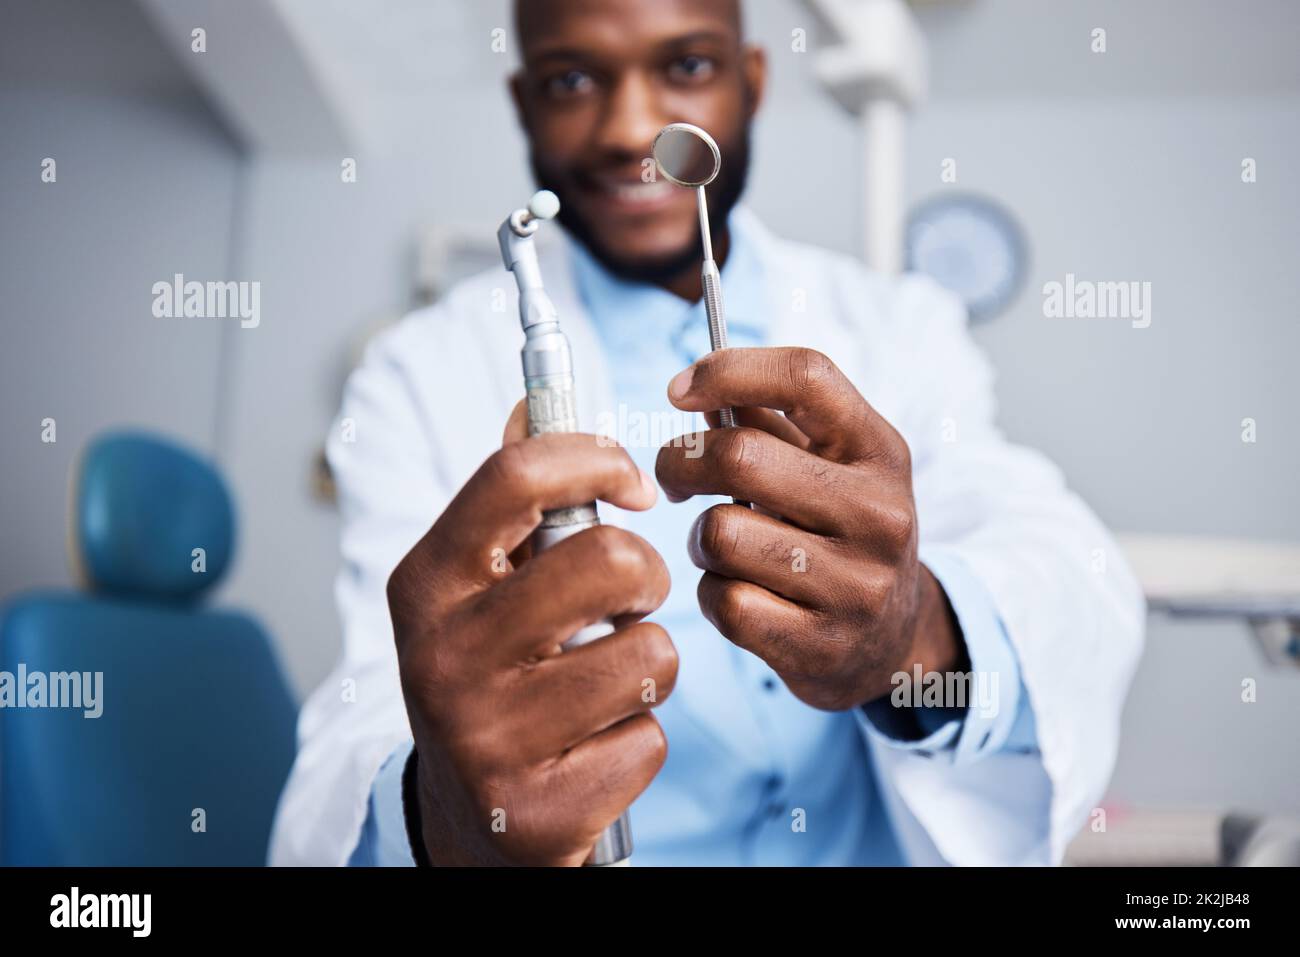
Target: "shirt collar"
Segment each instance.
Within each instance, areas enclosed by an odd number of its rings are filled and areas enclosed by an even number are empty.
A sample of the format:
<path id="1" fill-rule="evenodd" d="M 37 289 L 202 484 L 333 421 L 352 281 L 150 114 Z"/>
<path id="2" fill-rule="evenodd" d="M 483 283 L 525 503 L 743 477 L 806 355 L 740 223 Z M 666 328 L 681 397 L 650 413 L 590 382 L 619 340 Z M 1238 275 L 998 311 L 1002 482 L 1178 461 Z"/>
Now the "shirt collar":
<path id="1" fill-rule="evenodd" d="M 606 347 L 613 352 L 644 353 L 656 348 L 672 348 L 687 365 L 709 350 L 706 312 L 702 301 L 691 304 L 656 285 L 624 279 L 609 272 L 581 243 L 573 242 L 571 258 L 574 288 Z M 761 345 L 765 339 L 770 321 L 763 291 L 764 272 L 759 251 L 758 225 L 744 209 L 736 208 L 728 217 L 731 245 L 721 275 L 730 346 Z"/>

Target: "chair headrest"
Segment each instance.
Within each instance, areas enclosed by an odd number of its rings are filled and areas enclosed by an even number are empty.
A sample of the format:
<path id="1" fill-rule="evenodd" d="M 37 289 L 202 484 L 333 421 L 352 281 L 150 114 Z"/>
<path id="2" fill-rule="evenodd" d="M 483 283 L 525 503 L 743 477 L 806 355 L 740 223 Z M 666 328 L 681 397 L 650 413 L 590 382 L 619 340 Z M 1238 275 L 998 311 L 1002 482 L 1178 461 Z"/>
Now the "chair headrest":
<path id="1" fill-rule="evenodd" d="M 92 440 L 78 464 L 72 490 L 71 551 L 87 586 L 98 592 L 176 601 L 194 598 L 221 579 L 233 554 L 234 520 L 232 503 L 224 482 L 214 467 L 187 450 L 161 438 L 141 433 L 112 433 Z"/>

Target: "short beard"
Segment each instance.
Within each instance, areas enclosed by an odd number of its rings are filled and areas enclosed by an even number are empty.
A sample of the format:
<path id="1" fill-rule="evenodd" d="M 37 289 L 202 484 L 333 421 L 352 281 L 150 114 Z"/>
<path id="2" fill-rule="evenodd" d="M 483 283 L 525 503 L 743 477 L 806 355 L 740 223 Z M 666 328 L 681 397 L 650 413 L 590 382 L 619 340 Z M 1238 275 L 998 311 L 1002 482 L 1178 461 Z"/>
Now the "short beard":
<path id="1" fill-rule="evenodd" d="M 663 284 L 680 276 L 689 268 L 701 263 L 703 256 L 702 241 L 698 235 L 688 246 L 668 256 L 652 260 L 622 258 L 600 244 L 589 224 L 576 212 L 576 204 L 566 203 L 565 190 L 559 184 L 565 178 L 547 165 L 534 150 L 530 150 L 530 164 L 537 187 L 553 190 L 562 201 L 558 219 L 570 235 L 581 243 L 606 269 L 619 278 L 638 283 Z M 710 229 L 714 236 L 723 235 L 729 215 L 743 193 L 747 180 L 750 152 L 750 132 L 747 124 L 735 142 L 720 145 L 722 160 L 717 178 L 707 187 Z"/>

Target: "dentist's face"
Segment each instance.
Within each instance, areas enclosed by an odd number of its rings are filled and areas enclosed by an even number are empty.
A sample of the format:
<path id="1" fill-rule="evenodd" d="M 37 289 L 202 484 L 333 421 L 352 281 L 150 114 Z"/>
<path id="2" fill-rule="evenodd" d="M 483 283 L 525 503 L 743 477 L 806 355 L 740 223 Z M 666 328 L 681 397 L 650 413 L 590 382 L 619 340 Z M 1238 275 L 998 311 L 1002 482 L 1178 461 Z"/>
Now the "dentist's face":
<path id="1" fill-rule="evenodd" d="M 516 14 L 524 65 L 511 87 L 529 143 L 533 169 L 539 184 L 556 192 L 562 201 L 561 221 L 608 266 L 623 275 L 655 281 L 667 280 L 698 261 L 700 243 L 694 192 L 652 175 L 651 144 L 656 133 L 669 122 L 691 122 L 710 132 L 720 146 L 724 165 L 708 191 L 713 222 L 721 222 L 742 191 L 748 159 L 748 128 L 761 96 L 765 67 L 761 50 L 742 44 L 737 0 L 519 0 Z"/>

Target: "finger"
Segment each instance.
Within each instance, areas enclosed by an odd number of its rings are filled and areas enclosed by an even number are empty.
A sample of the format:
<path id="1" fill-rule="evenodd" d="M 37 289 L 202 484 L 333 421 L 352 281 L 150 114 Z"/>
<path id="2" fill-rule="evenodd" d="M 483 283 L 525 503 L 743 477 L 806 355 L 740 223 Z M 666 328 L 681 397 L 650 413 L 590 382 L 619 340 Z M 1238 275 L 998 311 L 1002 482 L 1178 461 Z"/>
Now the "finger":
<path id="1" fill-rule="evenodd" d="M 730 579 L 706 571 L 699 582 L 697 595 L 702 613 L 725 638 L 762 659 L 780 675 L 802 677 L 815 668 L 821 655 L 816 638 L 820 623 L 812 611 L 789 601 L 752 582 Z"/>
<path id="2" fill-rule="evenodd" d="M 628 717 L 649 711 L 671 694 L 677 675 L 678 659 L 676 650 L 665 629 L 652 622 L 642 622 L 542 662 L 521 678 L 512 694 L 511 714 L 502 718 L 513 728 L 512 739 L 520 742 L 522 759 L 529 762 L 553 759 Z"/>
<path id="3" fill-rule="evenodd" d="M 666 738 L 654 715 L 643 714 L 627 719 L 596 735 L 569 751 L 549 769 L 544 778 L 548 799 L 571 810 L 573 817 L 567 819 L 566 826 L 576 826 L 585 832 L 593 844 L 604 829 L 614 822 L 649 785 L 666 760 L 668 747 Z"/>
<path id="4" fill-rule="evenodd" d="M 759 429 L 803 450 L 809 450 L 812 444 L 810 439 L 784 415 L 771 409 L 741 407 L 734 410 L 737 425 Z M 716 411 L 705 412 L 705 419 L 712 430 L 720 428 L 720 413 Z"/>
<path id="5" fill-rule="evenodd" d="M 696 567 L 729 578 L 750 581 L 796 603 L 818 606 L 835 597 L 836 569 L 840 564 L 832 541 L 779 520 L 736 505 L 724 504 L 707 509 L 697 517 L 688 536 L 688 552 Z"/>
<path id="6" fill-rule="evenodd" d="M 535 557 L 477 598 L 473 611 L 478 626 L 465 638 L 482 654 L 508 664 L 551 652 L 583 627 L 607 619 L 648 614 L 660 606 L 670 590 L 670 575 L 662 558 L 650 544 L 636 534 L 611 526 L 594 526 L 563 540 Z"/>
<path id="7" fill-rule="evenodd" d="M 768 409 L 742 407 L 733 410 L 737 424 L 762 430 L 806 451 L 811 448 L 811 440 L 781 413 Z M 707 423 L 711 429 L 721 428 L 720 413 L 713 411 L 704 414 Z M 780 519 L 779 514 L 769 509 L 751 502 L 749 510 Z"/>
<path id="8" fill-rule="evenodd" d="M 708 354 L 670 381 L 669 398 L 676 407 L 686 411 L 707 411 L 727 407 L 760 407 L 782 411 L 811 440 L 813 452 L 843 463 L 889 452 L 902 439 L 868 403 L 831 360 L 815 350 L 793 347 L 771 348 L 730 348 Z"/>
<path id="9" fill-rule="evenodd" d="M 515 441 L 519 441 L 528 437 L 527 407 L 527 398 L 519 400 L 513 408 L 508 418 L 503 434 L 502 445 Z"/>
<path id="10" fill-rule="evenodd" d="M 696 495 L 725 495 L 755 503 L 805 529 L 835 536 L 846 531 L 846 519 L 855 513 L 855 503 L 861 498 L 863 481 L 855 470 L 797 448 L 765 432 L 747 427 L 699 432 L 690 441 L 669 443 L 660 449 L 656 459 L 656 479 L 670 501 L 682 501 Z"/>
<path id="11" fill-rule="evenodd" d="M 635 511 L 652 507 L 658 493 L 651 478 L 639 470 L 625 449 L 595 435 L 551 433 L 508 444 L 489 457 L 455 497 L 431 529 L 407 556 L 415 572 L 443 578 L 449 576 L 479 588 L 499 579 L 503 570 L 498 559 L 513 552 L 542 521 L 542 511 L 600 500 Z M 439 587 L 448 587 L 452 582 L 438 581 Z"/>
<path id="12" fill-rule="evenodd" d="M 503 446 L 515 441 L 520 441 L 528 437 L 527 412 L 527 399 L 523 398 L 516 403 L 509 416 L 503 432 L 502 442 Z M 512 568 L 517 568 L 531 557 L 531 543 L 527 538 L 509 553 L 508 560 Z"/>

